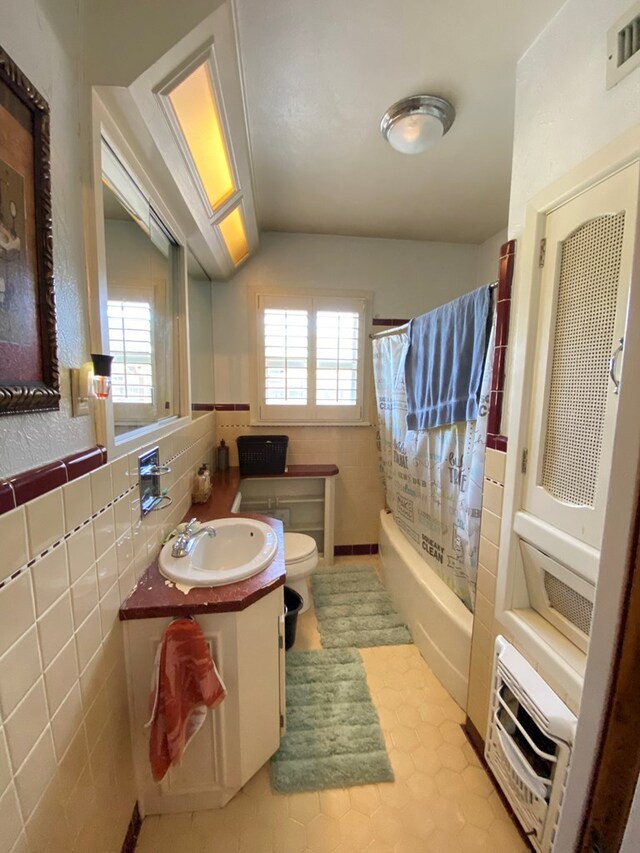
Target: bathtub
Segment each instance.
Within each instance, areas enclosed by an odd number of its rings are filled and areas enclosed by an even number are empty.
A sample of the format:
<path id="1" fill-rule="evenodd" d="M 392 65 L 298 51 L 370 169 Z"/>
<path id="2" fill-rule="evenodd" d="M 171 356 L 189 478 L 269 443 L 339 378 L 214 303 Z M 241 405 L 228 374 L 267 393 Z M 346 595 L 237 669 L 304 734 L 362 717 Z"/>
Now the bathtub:
<path id="1" fill-rule="evenodd" d="M 409 544 L 395 522 L 392 515 L 383 510 L 381 514 L 379 544 L 381 568 L 384 580 L 396 608 L 408 626 L 414 641 L 433 672 L 461 708 L 466 708 L 473 616 L 430 566 Z"/>

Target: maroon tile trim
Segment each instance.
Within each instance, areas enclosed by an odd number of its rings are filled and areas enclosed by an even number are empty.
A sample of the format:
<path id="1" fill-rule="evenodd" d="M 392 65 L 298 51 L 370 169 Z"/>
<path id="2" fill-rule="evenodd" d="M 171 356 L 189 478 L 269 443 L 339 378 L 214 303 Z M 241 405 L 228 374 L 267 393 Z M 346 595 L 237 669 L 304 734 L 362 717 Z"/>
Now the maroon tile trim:
<path id="1" fill-rule="evenodd" d="M 334 548 L 334 556 L 346 556 L 367 555 L 378 554 L 378 543 L 370 543 L 368 544 L 344 545 L 336 545 Z"/>
<path id="2" fill-rule="evenodd" d="M 406 324 L 410 321 L 406 319 L 393 319 L 377 318 L 373 318 L 372 323 L 373 326 L 401 326 Z"/>
<path id="3" fill-rule="evenodd" d="M 63 461 L 59 460 L 49 464 L 23 472 L 10 479 L 15 495 L 17 507 L 43 495 L 67 482 L 67 469 Z"/>
<path id="4" fill-rule="evenodd" d="M 498 435 L 488 435 L 486 444 L 487 448 L 497 450 L 503 452 L 507 451 L 508 442 L 506 436 Z"/>
<path id="5" fill-rule="evenodd" d="M 250 405 L 247 403 L 215 403 L 215 411 L 250 411 Z"/>
<path id="6" fill-rule="evenodd" d="M 121 853 L 135 853 L 138 839 L 142 825 L 142 819 L 139 810 L 138 802 L 136 800 L 130 822 L 127 829 L 127 833 L 121 849 Z"/>
<path id="7" fill-rule="evenodd" d="M 216 407 L 214 403 L 193 403 L 191 407 L 193 411 L 214 411 Z"/>
<path id="8" fill-rule="evenodd" d="M 22 472 L 5 480 L 0 481 L 0 515 L 41 496 L 107 463 L 107 449 L 99 445 L 84 451 L 81 451 L 42 466 Z"/>
<path id="9" fill-rule="evenodd" d="M 512 240 L 502 245 L 500 253 L 498 289 L 496 311 L 496 337 L 492 376 L 490 407 L 488 419 L 488 426 L 487 447 L 506 451 L 507 443 L 507 438 L 500 434 L 503 404 L 506 361 L 510 322 L 511 297 L 515 259 L 516 241 Z"/>
<path id="10" fill-rule="evenodd" d="M 16 507 L 15 496 L 11 484 L 3 481 L 0 484 L 0 514 L 10 511 Z"/>
<path id="11" fill-rule="evenodd" d="M 68 476 L 68 480 L 71 481 L 92 471 L 100 467 L 104 464 L 103 459 L 103 448 L 97 446 L 65 457 L 61 461 L 66 465 Z"/>

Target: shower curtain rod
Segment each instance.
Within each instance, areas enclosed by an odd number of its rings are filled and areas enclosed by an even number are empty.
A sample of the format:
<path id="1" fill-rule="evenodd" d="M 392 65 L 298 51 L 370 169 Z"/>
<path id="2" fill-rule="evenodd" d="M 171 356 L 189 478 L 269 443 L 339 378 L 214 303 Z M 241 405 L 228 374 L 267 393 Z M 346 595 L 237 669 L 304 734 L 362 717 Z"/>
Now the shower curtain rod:
<path id="1" fill-rule="evenodd" d="M 409 323 L 402 324 L 404 325 L 394 327 L 375 333 L 369 333 L 369 339 L 376 339 L 382 337 L 400 333 L 408 329 Z M 496 281 L 488 285 L 490 290 L 494 290 L 500 282 Z"/>

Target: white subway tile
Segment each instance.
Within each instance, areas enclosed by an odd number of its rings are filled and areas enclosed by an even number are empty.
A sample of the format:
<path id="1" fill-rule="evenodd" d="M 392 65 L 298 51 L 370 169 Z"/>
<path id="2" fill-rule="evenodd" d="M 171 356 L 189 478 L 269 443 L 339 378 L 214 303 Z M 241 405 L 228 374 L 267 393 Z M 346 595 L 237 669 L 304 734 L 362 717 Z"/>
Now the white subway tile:
<path id="1" fill-rule="evenodd" d="M 67 821 L 60 792 L 60 786 L 55 777 L 52 782 L 44 792 L 26 824 L 26 832 L 30 850 L 38 850 L 65 851 L 71 849 L 77 829 L 71 830 Z"/>
<path id="2" fill-rule="evenodd" d="M 110 507 L 93 520 L 93 526 L 96 557 L 98 560 L 110 546 L 115 543 L 115 522 L 113 508 Z"/>
<path id="3" fill-rule="evenodd" d="M 497 576 L 499 548 L 483 536 L 480 536 L 479 557 L 480 564 L 484 565 L 487 570 Z"/>
<path id="4" fill-rule="evenodd" d="M 83 720 L 83 712 L 80 685 L 76 683 L 65 698 L 57 711 L 52 717 L 51 726 L 56 754 L 60 759 L 69 747 Z"/>
<path id="5" fill-rule="evenodd" d="M 101 641 L 100 613 L 97 606 L 77 630 L 75 636 L 79 667 L 81 672 L 98 649 Z"/>
<path id="6" fill-rule="evenodd" d="M 95 551 L 92 522 L 85 525 L 66 540 L 68 557 L 70 582 L 74 582 L 85 573 L 88 568 L 95 563 Z"/>
<path id="7" fill-rule="evenodd" d="M 479 590 L 476 594 L 474 618 L 478 620 L 489 630 L 491 630 L 493 624 L 494 608 L 494 603 L 486 598 Z"/>
<path id="8" fill-rule="evenodd" d="M 58 763 L 56 776 L 58 781 L 63 801 L 67 802 L 78 781 L 80 776 L 88 762 L 88 751 L 84 726 L 82 722 L 78 727 L 69 747 Z"/>
<path id="9" fill-rule="evenodd" d="M 78 678 L 78 670 L 75 643 L 72 637 L 44 672 L 45 685 L 50 713 L 53 714 Z"/>
<path id="10" fill-rule="evenodd" d="M 16 774 L 15 782 L 23 815 L 27 819 L 31 814 L 41 796 L 53 777 L 56 770 L 56 761 L 50 728 L 46 728 L 22 766 Z"/>
<path id="11" fill-rule="evenodd" d="M 90 473 L 90 479 L 93 513 L 98 512 L 113 499 L 111 475 L 111 467 L 107 464 Z"/>
<path id="12" fill-rule="evenodd" d="M 4 654 L 13 643 L 31 627 L 35 618 L 35 611 L 32 594 L 30 574 L 26 572 L 8 583 L 0 590 L 0 613 L 10 614 L 11 618 L 0 618 L 0 656 Z"/>
<path id="13" fill-rule="evenodd" d="M 116 502 L 114 506 L 115 530 L 116 539 L 125 534 L 131 525 L 131 520 L 130 499 L 128 495 Z"/>
<path id="14" fill-rule="evenodd" d="M 79 580 L 75 582 L 71 588 L 72 605 L 74 625 L 76 630 L 98 603 L 98 592 L 95 566 L 91 566 Z"/>
<path id="15" fill-rule="evenodd" d="M 96 563 L 99 592 L 99 596 L 103 596 L 107 590 L 109 590 L 113 584 L 117 579 L 118 573 L 118 569 L 116 545 L 115 544 L 107 550 Z"/>
<path id="16" fill-rule="evenodd" d="M 120 604 L 120 598 L 118 585 L 115 581 L 110 590 L 104 595 L 100 601 L 100 610 L 102 637 L 105 638 L 117 623 Z"/>
<path id="17" fill-rule="evenodd" d="M 34 743 L 48 724 L 49 720 L 43 679 L 40 678 L 6 720 L 4 726 L 7 743 L 13 767 L 18 769 L 30 751 Z"/>
<path id="18" fill-rule="evenodd" d="M 493 513 L 483 508 L 481 520 L 481 535 L 486 538 L 495 545 L 499 547 L 500 541 L 500 529 L 501 519 Z"/>
<path id="19" fill-rule="evenodd" d="M 3 718 L 6 719 L 26 694 L 35 684 L 41 673 L 41 668 L 36 627 L 32 626 L 0 659 L 0 706 Z"/>
<path id="20" fill-rule="evenodd" d="M 0 850 L 3 853 L 9 853 L 22 831 L 23 827 L 22 819 L 15 787 L 11 784 L 0 798 Z"/>
<path id="21" fill-rule="evenodd" d="M 489 448 L 486 453 L 484 476 L 499 483 L 504 484 L 506 459 L 506 453 Z"/>
<path id="22" fill-rule="evenodd" d="M 0 541 L 2 545 L 2 560 L 0 564 L 0 582 L 24 565 L 28 559 L 27 531 L 25 507 L 20 507 L 0 516 Z"/>
<path id="23" fill-rule="evenodd" d="M 479 564 L 477 579 L 477 590 L 491 602 L 495 602 L 496 590 L 496 576 L 492 574 L 483 566 Z"/>
<path id="24" fill-rule="evenodd" d="M 484 483 L 483 502 L 483 507 L 501 518 L 502 513 L 502 509 L 504 486 L 485 479 Z"/>
<path id="25" fill-rule="evenodd" d="M 3 728 L 0 726 L 0 794 L 4 793 L 12 778 L 12 772 L 8 752 L 6 745 Z"/>
<path id="26" fill-rule="evenodd" d="M 44 614 L 38 620 L 38 631 L 41 655 L 45 667 L 49 665 L 73 635 L 73 625 L 70 592 L 67 592 Z"/>
<path id="27" fill-rule="evenodd" d="M 62 494 L 61 487 L 27 503 L 26 507 L 27 525 L 30 559 L 35 557 L 64 535 L 64 524 Z"/>
<path id="28" fill-rule="evenodd" d="M 66 543 L 62 543 L 51 550 L 31 567 L 31 574 L 33 583 L 36 612 L 37 616 L 41 615 L 69 588 L 69 578 Z"/>
<path id="29" fill-rule="evenodd" d="M 133 559 L 133 549 L 131 533 L 127 532 L 128 533 L 118 539 L 116 543 L 117 565 L 119 576 L 127 569 L 131 566 Z"/>
<path id="30" fill-rule="evenodd" d="M 123 456 L 113 461 L 110 465 L 113 492 L 114 498 L 126 491 L 130 487 L 129 466 L 128 456 Z"/>
<path id="31" fill-rule="evenodd" d="M 62 493 L 64 509 L 65 525 L 65 532 L 71 531 L 92 515 L 92 509 L 90 475 L 88 474 L 68 483 L 62 487 Z"/>

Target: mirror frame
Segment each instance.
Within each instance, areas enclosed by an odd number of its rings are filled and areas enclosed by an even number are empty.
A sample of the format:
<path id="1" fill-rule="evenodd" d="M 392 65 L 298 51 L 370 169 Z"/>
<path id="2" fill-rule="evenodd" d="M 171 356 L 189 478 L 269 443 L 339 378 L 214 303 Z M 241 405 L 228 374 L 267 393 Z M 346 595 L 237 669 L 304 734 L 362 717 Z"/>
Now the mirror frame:
<path id="1" fill-rule="evenodd" d="M 149 205 L 169 230 L 178 245 L 176 286 L 179 310 L 174 322 L 175 346 L 179 387 L 176 399 L 180 414 L 130 431 L 121 436 L 116 436 L 112 396 L 105 401 L 93 400 L 97 441 L 106 447 L 110 460 L 119 457 L 159 439 L 192 420 L 190 387 L 188 308 L 187 239 L 155 186 L 152 178 L 144 168 L 125 135 L 105 106 L 95 90 L 92 94 L 92 160 L 90 198 L 93 208 L 93 216 L 88 217 L 87 256 L 90 338 L 93 352 L 109 353 L 107 310 L 108 287 L 107 283 L 105 233 L 102 191 L 102 176 L 103 172 L 102 149 L 103 138 L 147 198 Z"/>

